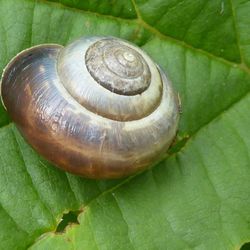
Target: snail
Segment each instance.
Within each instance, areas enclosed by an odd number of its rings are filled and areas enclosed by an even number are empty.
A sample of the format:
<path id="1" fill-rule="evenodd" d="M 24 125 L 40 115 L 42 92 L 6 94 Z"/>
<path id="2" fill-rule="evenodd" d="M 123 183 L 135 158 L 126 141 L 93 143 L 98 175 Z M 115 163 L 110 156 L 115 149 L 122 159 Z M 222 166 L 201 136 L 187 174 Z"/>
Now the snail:
<path id="1" fill-rule="evenodd" d="M 129 42 L 115 37 L 83 37 L 64 47 L 56 44 L 44 44 L 32 47 L 21 52 L 12 59 L 4 70 L 1 82 L 1 96 L 3 104 L 12 119 L 23 136 L 30 145 L 47 160 L 56 166 L 68 172 L 85 177 L 97 179 L 108 179 L 124 177 L 145 169 L 151 166 L 168 148 L 175 137 L 178 125 L 179 115 L 179 104 L 177 95 L 163 70 L 151 60 L 143 50 Z"/>

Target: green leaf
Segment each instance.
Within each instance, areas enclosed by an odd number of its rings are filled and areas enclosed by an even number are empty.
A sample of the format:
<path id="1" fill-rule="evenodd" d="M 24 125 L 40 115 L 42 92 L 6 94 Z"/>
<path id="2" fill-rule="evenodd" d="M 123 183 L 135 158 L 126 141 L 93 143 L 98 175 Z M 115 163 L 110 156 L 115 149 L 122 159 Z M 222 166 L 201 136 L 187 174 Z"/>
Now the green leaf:
<path id="1" fill-rule="evenodd" d="M 180 95 L 182 102 L 182 114 L 176 144 L 161 163 L 144 173 L 121 180 L 99 181 L 84 179 L 59 170 L 40 157 L 24 140 L 10 120 L 1 105 L 0 111 L 0 219 L 2 226 L 0 230 L 0 249 L 25 249 L 29 247 L 36 249 L 209 249 L 238 249 L 246 242 L 250 241 L 250 116 L 249 112 L 250 102 L 250 0 L 214 0 L 208 1 L 174 0 L 90 1 L 62 1 L 0 0 L 0 69 L 2 70 L 11 58 L 21 50 L 40 43 L 58 43 L 64 45 L 81 36 L 88 35 L 112 35 L 126 39 L 142 47 L 166 72 Z M 62 233 L 59 225 L 61 219 L 80 212 L 78 219 L 79 224 L 69 225 Z"/>
<path id="2" fill-rule="evenodd" d="M 200 130 L 196 136 L 189 140 L 184 149 L 176 155 L 163 162 L 156 167 L 114 190 L 107 192 L 91 202 L 80 217 L 80 226 L 70 227 L 64 235 L 48 234 L 34 245 L 34 249 L 61 249 L 65 246 L 79 249 L 143 249 L 234 249 L 249 238 L 249 213 L 250 203 L 249 194 L 250 186 L 249 177 L 250 173 L 249 162 L 250 138 L 245 125 L 250 123 L 250 116 L 244 115 L 249 111 L 250 95 L 248 95 L 211 123 Z"/>
<path id="3" fill-rule="evenodd" d="M 133 5 L 131 1 L 121 0 L 113 0 L 111 5 L 109 0 L 104 0 L 100 1 L 96 0 L 89 1 L 73 0 L 75 1 L 67 0 L 48 0 L 51 1 L 60 3 L 63 5 L 92 12 L 97 13 L 119 17 L 130 19 L 136 18 L 136 13 Z"/>

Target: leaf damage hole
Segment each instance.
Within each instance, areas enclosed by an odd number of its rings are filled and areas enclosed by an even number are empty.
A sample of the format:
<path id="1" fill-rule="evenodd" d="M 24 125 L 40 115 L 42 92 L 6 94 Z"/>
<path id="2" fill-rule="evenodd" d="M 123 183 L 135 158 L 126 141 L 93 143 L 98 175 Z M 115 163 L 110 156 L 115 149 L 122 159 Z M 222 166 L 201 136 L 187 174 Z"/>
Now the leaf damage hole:
<path id="1" fill-rule="evenodd" d="M 243 244 L 240 249 L 241 250 L 250 250 L 250 242 L 246 242 L 248 243 Z"/>
<path id="2" fill-rule="evenodd" d="M 67 213 L 63 214 L 62 218 L 58 225 L 56 229 L 56 233 L 62 233 L 66 230 L 65 229 L 68 225 L 77 224 L 79 225 L 80 224 L 78 220 L 78 215 L 83 211 L 79 210 L 76 210 L 78 211 L 70 211 Z"/>

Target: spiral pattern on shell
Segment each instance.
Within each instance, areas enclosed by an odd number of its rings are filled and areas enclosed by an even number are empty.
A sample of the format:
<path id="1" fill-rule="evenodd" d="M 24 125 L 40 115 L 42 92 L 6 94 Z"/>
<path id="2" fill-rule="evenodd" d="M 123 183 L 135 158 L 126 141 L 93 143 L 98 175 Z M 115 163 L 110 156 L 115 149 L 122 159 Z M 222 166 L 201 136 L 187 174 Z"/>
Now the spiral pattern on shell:
<path id="1" fill-rule="evenodd" d="M 123 95 L 133 95 L 140 94 L 147 89 L 150 83 L 151 78 L 151 74 L 146 62 L 140 55 L 139 53 L 125 45 L 113 39 L 104 39 L 95 43 L 87 50 L 85 58 L 87 68 L 93 78 L 100 84 L 111 91 Z"/>
<path id="2" fill-rule="evenodd" d="M 84 37 L 64 47 L 57 45 L 47 44 L 33 47 L 18 54 L 7 66 L 2 77 L 1 92 L 3 102 L 12 119 L 28 142 L 42 155 L 57 166 L 75 174 L 98 179 L 123 177 L 148 167 L 169 147 L 176 133 L 179 117 L 177 97 L 167 77 L 157 65 L 139 48 L 126 41 L 111 37 Z"/>

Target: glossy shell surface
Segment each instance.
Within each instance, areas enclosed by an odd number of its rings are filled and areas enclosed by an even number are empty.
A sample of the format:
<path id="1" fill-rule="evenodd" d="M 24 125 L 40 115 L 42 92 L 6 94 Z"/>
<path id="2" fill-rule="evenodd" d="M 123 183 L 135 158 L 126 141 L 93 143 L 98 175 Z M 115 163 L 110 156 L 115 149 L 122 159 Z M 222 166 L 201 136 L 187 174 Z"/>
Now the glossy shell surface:
<path id="1" fill-rule="evenodd" d="M 7 66 L 2 77 L 1 90 L 2 101 L 8 112 L 23 136 L 33 147 L 37 151 L 48 160 L 66 171 L 89 178 L 102 179 L 123 177 L 144 169 L 151 165 L 162 153 L 166 152 L 176 134 L 179 117 L 178 104 L 178 99 L 168 79 L 161 69 L 151 61 L 148 55 L 139 48 L 125 41 L 110 37 L 84 37 L 65 47 L 59 45 L 45 44 L 28 49 L 18 54 Z"/>

